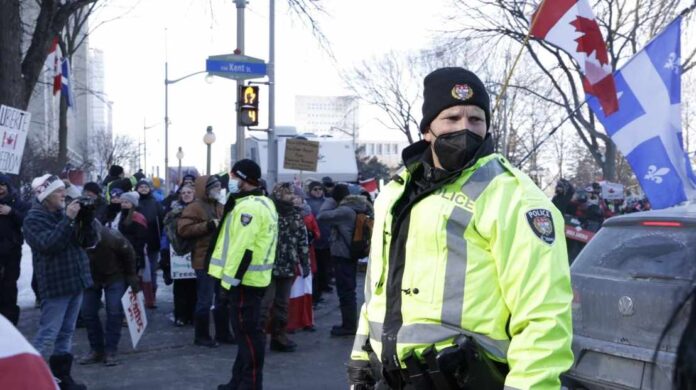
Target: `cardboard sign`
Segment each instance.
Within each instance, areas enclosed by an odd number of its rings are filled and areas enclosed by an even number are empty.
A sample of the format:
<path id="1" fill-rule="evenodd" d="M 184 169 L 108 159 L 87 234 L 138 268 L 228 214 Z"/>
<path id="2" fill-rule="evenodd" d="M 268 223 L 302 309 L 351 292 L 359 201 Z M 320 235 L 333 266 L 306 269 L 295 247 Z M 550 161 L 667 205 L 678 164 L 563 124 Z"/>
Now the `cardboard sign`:
<path id="1" fill-rule="evenodd" d="M 24 149 L 31 119 L 31 113 L 3 105 L 0 105 L 0 172 L 12 174 L 19 174 Z"/>
<path id="2" fill-rule="evenodd" d="M 133 348 L 136 348 L 139 341 L 147 326 L 147 321 L 144 303 L 144 296 L 142 290 L 135 294 L 130 285 L 121 299 L 132 342 Z"/>
<path id="3" fill-rule="evenodd" d="M 183 256 L 177 255 L 170 246 L 170 255 L 171 279 L 191 279 L 196 277 L 194 269 L 192 268 L 191 257 L 190 253 Z"/>
<path id="4" fill-rule="evenodd" d="M 319 150 L 319 142 L 299 139 L 288 139 L 286 142 L 283 169 L 292 169 L 315 172 L 317 169 Z"/>

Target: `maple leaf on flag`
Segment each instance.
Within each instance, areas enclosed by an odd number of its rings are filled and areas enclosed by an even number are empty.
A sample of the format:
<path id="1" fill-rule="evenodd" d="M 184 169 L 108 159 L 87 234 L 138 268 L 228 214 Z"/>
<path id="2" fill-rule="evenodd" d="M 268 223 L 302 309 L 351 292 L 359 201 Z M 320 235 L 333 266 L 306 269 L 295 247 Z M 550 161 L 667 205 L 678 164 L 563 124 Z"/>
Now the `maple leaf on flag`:
<path id="1" fill-rule="evenodd" d="M 570 24 L 575 27 L 576 31 L 584 33 L 584 35 L 574 40 L 578 42 L 577 51 L 586 53 L 589 57 L 594 51 L 596 54 L 596 59 L 603 65 L 608 65 L 608 55 L 604 41 L 604 40 L 598 25 L 594 19 L 585 18 L 581 16 L 577 16 L 577 18 L 572 22 Z"/>

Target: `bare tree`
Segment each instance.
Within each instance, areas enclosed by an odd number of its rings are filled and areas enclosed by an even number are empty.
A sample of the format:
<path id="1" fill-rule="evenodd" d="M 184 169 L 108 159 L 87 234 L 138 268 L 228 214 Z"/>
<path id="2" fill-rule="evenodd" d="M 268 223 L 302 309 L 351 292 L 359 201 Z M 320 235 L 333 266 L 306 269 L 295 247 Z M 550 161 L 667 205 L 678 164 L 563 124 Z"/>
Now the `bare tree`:
<path id="1" fill-rule="evenodd" d="M 609 137 L 599 129 L 589 109 L 577 109 L 585 102 L 577 64 L 565 53 L 543 41 L 529 42 L 525 41 L 531 22 L 530 18 L 540 1 L 498 0 L 478 0 L 472 1 L 456 0 L 465 19 L 458 16 L 455 20 L 476 21 L 476 24 L 463 25 L 452 34 L 454 41 L 479 41 L 493 47 L 502 43 L 504 38 L 521 44 L 526 42 L 525 49 L 534 66 L 545 75 L 545 82 L 536 87 L 524 88 L 530 93 L 564 111 L 568 116 L 580 139 L 602 170 L 605 179 L 616 180 L 616 167 L 617 149 Z M 685 0 L 651 0 L 639 1 L 617 0 L 595 0 L 592 5 L 607 41 L 610 63 L 614 67 L 640 50 L 646 41 L 660 31 L 675 17 L 685 4 Z M 695 51 L 684 56 L 683 69 L 687 71 L 694 66 Z M 552 87 L 553 94 L 547 93 L 548 86 Z"/>
<path id="2" fill-rule="evenodd" d="M 382 110 L 388 119 L 389 123 L 379 120 L 385 127 L 402 132 L 410 143 L 414 142 L 413 131 L 420 139 L 420 133 L 418 129 L 419 123 L 413 114 L 416 102 L 420 99 L 420 84 L 422 79 L 417 73 L 418 57 L 393 51 L 388 53 L 383 57 L 364 62 L 344 76 L 345 83 L 360 99 L 367 103 L 375 106 Z"/>
<path id="3" fill-rule="evenodd" d="M 94 160 L 90 162 L 96 171 L 99 177 L 105 177 L 105 175 L 111 165 L 125 165 L 134 159 L 137 160 L 141 157 L 141 151 L 138 142 L 132 138 L 126 135 L 116 135 L 113 139 L 110 133 L 102 130 L 95 133 L 90 140 L 93 152 Z"/>
<path id="4" fill-rule="evenodd" d="M 0 103 L 21 109 L 26 109 L 47 57 L 53 38 L 61 32 L 68 22 L 70 16 L 82 8 L 99 0 L 75 0 L 71 1 L 45 0 L 37 1 L 39 9 L 37 18 L 28 26 L 23 25 L 21 17 L 22 2 L 15 0 L 0 0 Z M 26 35 L 30 36 L 31 42 L 26 52 L 22 52 L 22 43 L 25 33 L 25 27 L 32 30 Z"/>

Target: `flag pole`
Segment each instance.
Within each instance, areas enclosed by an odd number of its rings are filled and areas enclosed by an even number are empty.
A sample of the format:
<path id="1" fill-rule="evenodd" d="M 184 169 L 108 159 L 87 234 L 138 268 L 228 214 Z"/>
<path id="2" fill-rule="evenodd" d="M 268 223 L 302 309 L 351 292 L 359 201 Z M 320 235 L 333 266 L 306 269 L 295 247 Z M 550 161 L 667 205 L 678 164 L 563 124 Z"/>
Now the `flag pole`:
<path id="1" fill-rule="evenodd" d="M 537 11 L 534 14 L 530 25 L 526 35 L 518 52 L 511 68 L 507 74 L 501 90 L 499 94 L 497 95 L 495 104 L 492 113 L 497 112 L 500 102 L 506 91 L 514 71 L 518 63 L 525 48 L 528 44 L 531 37 L 531 32 L 534 25 L 544 6 L 546 5 L 547 1 L 543 0 Z"/>

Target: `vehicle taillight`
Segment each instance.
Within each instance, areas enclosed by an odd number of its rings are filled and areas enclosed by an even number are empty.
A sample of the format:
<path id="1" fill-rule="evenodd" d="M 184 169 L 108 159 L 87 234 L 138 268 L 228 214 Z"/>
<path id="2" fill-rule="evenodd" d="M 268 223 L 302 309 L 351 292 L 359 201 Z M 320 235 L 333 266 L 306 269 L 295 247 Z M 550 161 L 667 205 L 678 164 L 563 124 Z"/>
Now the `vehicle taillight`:
<path id="1" fill-rule="evenodd" d="M 678 222 L 668 221 L 645 221 L 640 224 L 643 226 L 664 227 L 683 227 L 682 223 Z"/>

